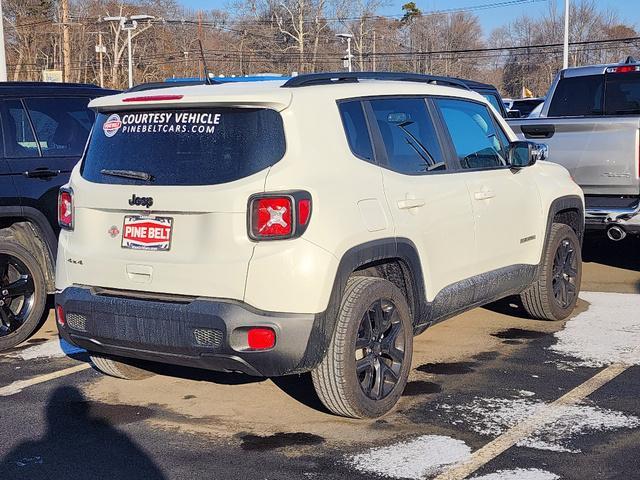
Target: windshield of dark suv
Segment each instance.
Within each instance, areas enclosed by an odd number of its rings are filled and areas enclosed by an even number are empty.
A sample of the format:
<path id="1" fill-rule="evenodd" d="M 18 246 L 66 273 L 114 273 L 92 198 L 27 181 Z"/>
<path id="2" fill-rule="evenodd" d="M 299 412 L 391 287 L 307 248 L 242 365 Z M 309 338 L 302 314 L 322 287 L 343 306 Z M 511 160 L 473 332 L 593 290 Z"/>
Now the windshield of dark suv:
<path id="1" fill-rule="evenodd" d="M 278 162 L 284 155 L 286 147 L 281 115 L 272 109 L 240 108 L 212 108 L 207 109 L 136 111 L 98 114 L 81 170 L 82 176 L 90 182 L 113 184 L 193 185 L 211 185 L 229 182 L 252 175 Z"/>

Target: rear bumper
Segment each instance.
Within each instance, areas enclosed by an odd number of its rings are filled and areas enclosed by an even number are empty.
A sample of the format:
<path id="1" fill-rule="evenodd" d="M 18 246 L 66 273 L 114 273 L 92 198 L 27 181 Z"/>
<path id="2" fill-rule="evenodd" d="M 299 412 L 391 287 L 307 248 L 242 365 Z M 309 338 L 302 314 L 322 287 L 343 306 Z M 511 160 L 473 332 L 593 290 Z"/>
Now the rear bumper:
<path id="1" fill-rule="evenodd" d="M 276 376 L 300 372 L 308 348 L 313 349 L 309 342 L 316 315 L 280 313 L 258 311 L 241 302 L 219 299 L 179 297 L 153 297 L 133 292 L 115 292 L 74 286 L 56 294 L 56 304 L 63 306 L 67 320 L 64 326 L 57 325 L 60 335 L 69 342 L 91 351 L 151 361 L 229 372 L 240 372 L 257 376 Z M 261 351 L 249 351 L 243 344 L 243 332 L 247 327 L 271 327 L 276 333 L 276 344 L 272 349 Z"/>
<path id="2" fill-rule="evenodd" d="M 585 214 L 585 224 L 587 229 L 592 230 L 599 230 L 606 229 L 612 226 L 616 225 L 621 227 L 628 233 L 640 234 L 640 198 L 635 203 L 624 207 L 597 207 L 595 206 L 587 207 Z"/>

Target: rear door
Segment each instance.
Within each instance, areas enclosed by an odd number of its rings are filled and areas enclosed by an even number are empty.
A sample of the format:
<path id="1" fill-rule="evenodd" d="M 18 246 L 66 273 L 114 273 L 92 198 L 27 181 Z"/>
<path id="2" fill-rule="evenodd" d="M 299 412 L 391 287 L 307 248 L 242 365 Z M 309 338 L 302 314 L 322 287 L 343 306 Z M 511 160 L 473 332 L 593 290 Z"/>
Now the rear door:
<path id="1" fill-rule="evenodd" d="M 74 282 L 98 287 L 224 298 L 242 299 L 248 265 L 254 246 L 247 233 L 247 203 L 250 195 L 264 191 L 264 184 L 269 167 L 283 158 L 286 146 L 280 114 L 272 109 L 211 107 L 198 109 L 174 110 L 161 109 L 99 113 L 79 175 L 73 177 L 75 217 L 74 231 L 62 238 L 68 256 L 83 263 L 69 265 Z"/>
<path id="2" fill-rule="evenodd" d="M 374 132 L 383 146 L 380 162 L 383 169 L 383 180 L 385 192 L 398 237 L 408 238 L 415 243 L 422 262 L 428 299 L 432 301 L 436 294 L 445 287 L 472 276 L 474 249 L 474 232 L 473 213 L 463 178 L 452 172 L 443 152 L 440 135 L 435 126 L 425 98 L 417 97 L 376 98 L 366 102 Z"/>
<path id="3" fill-rule="evenodd" d="M 18 210 L 20 206 L 20 200 L 17 194 L 13 180 L 9 172 L 9 168 L 7 162 L 2 158 L 0 158 L 0 217 L 7 215 L 14 215 Z"/>
<path id="4" fill-rule="evenodd" d="M 94 117 L 93 112 L 87 108 L 90 97 L 57 97 L 51 98 L 36 97 L 22 99 L 16 98 L 2 101 L 0 107 L 4 138 L 4 152 L 10 173 L 21 197 L 23 206 L 35 208 L 45 214 L 53 227 L 57 230 L 57 194 L 59 187 L 67 182 L 71 170 L 81 157 Z"/>
<path id="5" fill-rule="evenodd" d="M 518 264 L 537 264 L 543 234 L 538 229 L 540 224 L 541 204 L 535 178 L 536 172 L 532 167 L 513 171 L 507 163 L 509 140 L 497 121 L 486 105 L 471 100 L 454 98 L 436 98 L 434 102 L 446 127 L 468 189 L 475 219 L 475 263 L 480 273 Z"/>

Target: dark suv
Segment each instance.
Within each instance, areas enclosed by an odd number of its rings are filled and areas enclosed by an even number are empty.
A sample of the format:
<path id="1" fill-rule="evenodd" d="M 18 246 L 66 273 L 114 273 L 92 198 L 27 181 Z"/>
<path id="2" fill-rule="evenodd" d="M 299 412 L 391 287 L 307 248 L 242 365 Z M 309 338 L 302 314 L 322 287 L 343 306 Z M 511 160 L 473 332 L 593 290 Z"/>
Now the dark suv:
<path id="1" fill-rule="evenodd" d="M 94 120 L 94 113 L 86 107 L 91 99 L 118 92 L 84 84 L 60 84 L 29 82 L 0 83 L 0 224 L 0 351 L 18 344 L 31 335 L 38 326 L 45 312 L 48 293 L 54 292 L 54 267 L 59 229 L 57 222 L 57 200 L 59 187 L 67 182 L 70 172 L 81 156 Z"/>

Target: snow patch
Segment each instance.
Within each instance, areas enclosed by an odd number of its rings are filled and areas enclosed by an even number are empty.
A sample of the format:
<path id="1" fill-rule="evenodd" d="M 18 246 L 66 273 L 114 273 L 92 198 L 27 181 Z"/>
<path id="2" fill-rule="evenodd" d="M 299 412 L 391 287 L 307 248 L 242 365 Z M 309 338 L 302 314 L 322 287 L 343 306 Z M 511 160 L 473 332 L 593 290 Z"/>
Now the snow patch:
<path id="1" fill-rule="evenodd" d="M 23 360 L 28 360 L 46 358 L 57 358 L 79 353 L 85 352 L 85 350 L 74 346 L 62 339 L 57 340 L 51 340 L 35 346 L 30 347 L 14 353 L 7 354 L 7 357 L 15 358 L 19 358 Z"/>
<path id="2" fill-rule="evenodd" d="M 519 469 L 507 470 L 500 470 L 494 473 L 477 477 L 472 477 L 472 480 L 557 480 L 561 478 L 558 475 L 545 471 L 537 469 Z"/>
<path id="3" fill-rule="evenodd" d="M 549 417 L 558 419 L 543 426 L 530 436 L 520 441 L 517 446 L 560 452 L 580 453 L 579 449 L 572 447 L 571 440 L 575 437 L 599 431 L 611 431 L 625 428 L 631 429 L 640 427 L 640 418 L 615 411 L 585 404 L 561 405 L 553 406 Z M 483 436 L 497 437 L 512 427 L 527 420 L 549 406 L 543 402 L 525 398 L 510 399 L 492 398 L 476 398 L 471 402 L 458 405 L 441 404 L 436 407 L 452 418 L 451 424 L 462 421 L 469 429 Z"/>
<path id="4" fill-rule="evenodd" d="M 353 456 L 347 460 L 348 464 L 361 472 L 380 475 L 395 478 L 422 479 L 427 476 L 434 476 L 441 472 L 443 467 L 469 459 L 472 450 L 462 441 L 445 436 L 425 435 L 412 440 L 398 443 L 390 446 L 373 448 L 366 452 Z"/>
<path id="5" fill-rule="evenodd" d="M 522 397 L 531 397 L 536 395 L 535 392 L 530 391 L 526 390 L 518 390 L 518 394 Z"/>
<path id="6" fill-rule="evenodd" d="M 610 364 L 619 362 L 631 365 L 640 365 L 640 316 L 637 312 L 640 308 L 640 295 L 596 292 L 582 292 L 579 296 L 591 304 L 588 310 L 579 314 L 568 322 L 563 330 L 554 334 L 558 342 L 548 348 L 554 352 L 578 360 L 570 362 L 565 362 L 565 365 L 599 368 Z"/>

